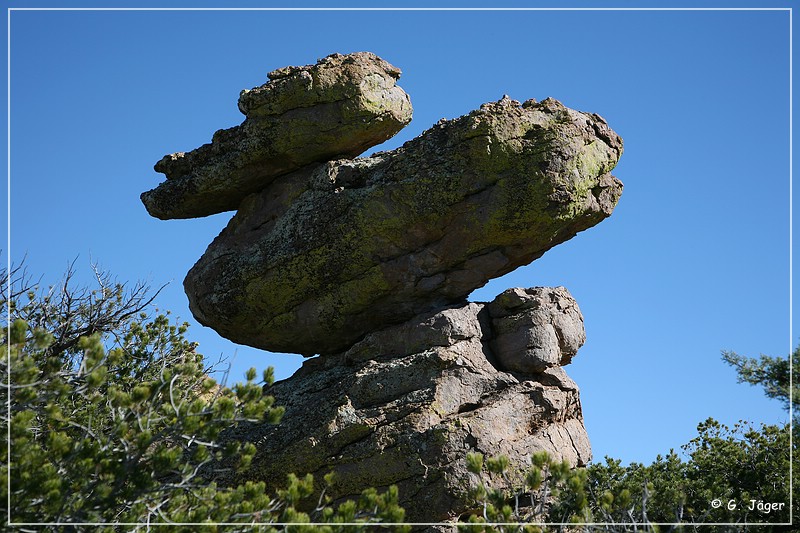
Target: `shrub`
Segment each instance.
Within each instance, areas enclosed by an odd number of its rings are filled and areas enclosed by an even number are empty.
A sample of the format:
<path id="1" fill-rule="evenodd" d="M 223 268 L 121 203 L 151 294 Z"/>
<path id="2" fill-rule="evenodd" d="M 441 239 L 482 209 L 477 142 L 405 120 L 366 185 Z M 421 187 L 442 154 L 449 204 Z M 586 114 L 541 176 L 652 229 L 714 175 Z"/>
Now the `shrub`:
<path id="1" fill-rule="evenodd" d="M 220 386 L 212 379 L 196 344 L 185 339 L 187 324 L 172 324 L 167 315 L 150 316 L 154 294 L 142 283 L 129 288 L 96 271 L 97 289 L 73 289 L 71 268 L 60 285 L 42 292 L 30 283 L 22 270 L 16 269 L 3 303 L 8 306 L 12 320 L 5 325 L 6 337 L 0 352 L 0 372 L 10 378 L 10 385 L 2 388 L 3 402 L 9 406 L 3 417 L 10 436 L 0 458 L 0 500 L 10 502 L 10 520 L 14 523 L 47 524 L 47 529 L 62 530 L 57 524 L 104 523 L 110 531 L 118 524 L 193 523 L 240 523 L 222 529 L 252 531 L 251 523 L 307 523 L 313 519 L 327 523 L 401 521 L 404 513 L 398 505 L 395 487 L 382 494 L 367 490 L 359 501 L 332 506 L 328 498 L 311 494 L 314 479 L 290 476 L 285 487 L 272 496 L 265 484 L 249 482 L 235 487 L 219 487 L 203 478 L 202 470 L 224 464 L 240 470 L 247 469 L 256 451 L 254 445 L 219 440 L 222 431 L 242 422 L 278 423 L 284 411 L 262 389 L 273 380 L 272 368 L 263 372 L 261 382 L 256 382 L 256 369 L 247 372 L 246 381 L 231 387 Z M 314 497 L 320 502 L 311 516 L 293 508 L 300 500 Z M 198 526 L 185 526 L 185 531 L 195 531 Z M 331 525 L 328 531 L 348 528 Z M 272 530 L 271 526 L 263 525 L 255 529 Z"/>

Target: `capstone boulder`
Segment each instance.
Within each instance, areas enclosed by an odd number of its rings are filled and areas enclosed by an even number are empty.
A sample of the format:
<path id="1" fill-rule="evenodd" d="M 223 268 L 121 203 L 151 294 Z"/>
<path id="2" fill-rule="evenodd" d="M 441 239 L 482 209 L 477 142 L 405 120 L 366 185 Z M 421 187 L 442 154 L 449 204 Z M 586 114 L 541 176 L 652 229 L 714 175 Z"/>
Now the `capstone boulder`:
<path id="1" fill-rule="evenodd" d="M 370 332 L 462 300 L 476 288 L 538 258 L 548 250 L 610 216 L 623 187 L 610 173 L 622 152 L 622 141 L 599 116 L 571 110 L 555 100 L 518 102 L 505 97 L 463 117 L 440 123 L 398 149 L 364 158 L 331 161 L 283 175 L 265 189 L 244 199 L 234 217 L 187 275 L 184 285 L 194 317 L 230 340 L 267 350 L 315 355 L 342 351 Z"/>

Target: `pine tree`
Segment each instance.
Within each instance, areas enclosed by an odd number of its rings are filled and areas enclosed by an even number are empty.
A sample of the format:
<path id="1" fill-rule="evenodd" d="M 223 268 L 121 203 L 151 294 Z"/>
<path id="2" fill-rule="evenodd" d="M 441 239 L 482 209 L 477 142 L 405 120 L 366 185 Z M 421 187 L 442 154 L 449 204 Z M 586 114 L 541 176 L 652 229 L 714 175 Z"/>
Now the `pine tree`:
<path id="1" fill-rule="evenodd" d="M 278 423 L 284 411 L 262 389 L 273 380 L 272 368 L 265 370 L 257 383 L 255 369 L 248 370 L 245 382 L 228 388 L 213 381 L 196 344 L 186 340 L 187 324 L 173 324 L 167 315 L 151 313 L 156 293 L 140 282 L 130 288 L 95 270 L 97 281 L 96 289 L 73 288 L 71 268 L 61 284 L 40 292 L 19 268 L 13 271 L 3 302 L 11 317 L 0 353 L 0 372 L 11 380 L 2 389 L 5 427 L 11 435 L 0 456 L 0 501 L 10 503 L 9 518 L 13 523 L 49 524 L 44 529 L 62 531 L 60 524 L 103 523 L 112 531 L 115 524 L 136 524 L 137 528 L 156 523 L 241 523 L 224 529 L 232 531 L 272 530 L 272 526 L 251 527 L 253 523 L 363 522 L 402 521 L 403 513 L 394 487 L 382 494 L 367 490 L 359 501 L 331 507 L 326 497 L 313 494 L 313 478 L 290 476 L 284 489 L 251 482 L 235 487 L 218 487 L 201 476 L 203 469 L 224 464 L 240 470 L 247 469 L 256 451 L 253 445 L 218 439 L 223 431 L 242 422 Z M 306 497 L 320 502 L 312 515 L 295 510 L 294 505 Z M 198 526 L 186 526 L 178 530 L 196 531 Z"/>
<path id="2" fill-rule="evenodd" d="M 790 520 L 790 453 L 797 457 L 798 430 L 795 423 L 794 439 L 790 441 L 790 424 L 756 426 L 742 421 L 731 428 L 710 418 L 698 425 L 698 436 L 682 447 L 683 455 L 672 450 L 649 465 L 633 463 L 624 467 L 621 461 L 609 457 L 584 469 L 569 470 L 568 465 L 555 461 L 545 453 L 534 454 L 531 467 L 526 476 L 516 481 L 516 491 L 502 492 L 492 488 L 492 476 L 506 476 L 503 458 L 484 458 L 475 454 L 467 456 L 467 468 L 478 478 L 473 493 L 477 511 L 461 518 L 471 524 L 464 529 L 476 531 L 565 531 L 646 532 L 671 531 L 736 532 L 744 531 L 789 532 L 798 530 L 794 525 L 780 525 Z M 762 356 L 758 359 L 743 357 L 732 352 L 723 352 L 723 360 L 737 369 L 739 382 L 763 386 L 768 397 L 780 400 L 788 411 L 791 402 L 797 422 L 798 392 L 790 386 L 789 359 Z M 520 522 L 519 526 L 498 526 L 492 522 Z M 794 486 L 800 483 L 799 469 L 793 468 Z M 795 368 L 800 354 L 799 347 L 791 356 Z M 546 527 L 543 523 L 566 525 Z M 794 516 L 799 515 L 796 501 Z M 708 523 L 729 525 L 703 526 Z"/>

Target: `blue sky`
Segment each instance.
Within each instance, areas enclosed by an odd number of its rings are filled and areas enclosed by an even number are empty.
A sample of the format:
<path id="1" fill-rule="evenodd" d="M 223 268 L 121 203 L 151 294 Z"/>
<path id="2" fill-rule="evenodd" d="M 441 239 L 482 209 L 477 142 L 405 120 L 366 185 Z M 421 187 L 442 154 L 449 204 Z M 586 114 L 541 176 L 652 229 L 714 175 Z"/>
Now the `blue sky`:
<path id="1" fill-rule="evenodd" d="M 231 212 L 196 220 L 161 221 L 148 217 L 138 195 L 163 180 L 151 167 L 166 153 L 189 150 L 209 141 L 214 131 L 242 122 L 236 103 L 240 90 L 265 83 L 267 71 L 284 66 L 309 64 L 332 52 L 372 51 L 404 70 L 399 83 L 412 97 L 414 121 L 379 149 L 395 148 L 444 117 L 453 119 L 506 94 L 517 100 L 555 98 L 574 109 L 601 114 L 625 141 L 625 153 L 614 173 L 626 186 L 613 217 L 547 253 L 543 258 L 477 290 L 471 299 L 484 302 L 508 287 L 565 285 L 583 310 L 588 340 L 567 370 L 581 388 L 585 421 L 596 459 L 609 455 L 627 461 L 647 462 L 691 440 L 698 423 L 711 416 L 731 425 L 740 419 L 770 423 L 787 421 L 787 415 L 757 388 L 735 383 L 735 372 L 721 361 L 720 350 L 785 356 L 798 341 L 790 323 L 790 40 L 789 11 L 681 11 L 13 11 L 10 16 L 10 242 L 2 252 L 51 284 L 77 259 L 78 279 L 90 283 L 92 260 L 122 280 L 169 283 L 156 300 L 159 308 L 193 324 L 188 333 L 210 360 L 232 358 L 232 380 L 242 379 L 246 368 L 274 366 L 279 379 L 287 377 L 303 362 L 300 356 L 268 353 L 231 343 L 193 321 L 181 286 L 184 275 L 229 220 Z M 688 5 L 787 7 L 791 2 L 694 3 Z M 613 6 L 653 7 L 652 3 L 626 2 Z M 545 4 L 515 2 L 504 6 L 536 6 Z M 21 1 L 11 7 L 47 5 Z"/>

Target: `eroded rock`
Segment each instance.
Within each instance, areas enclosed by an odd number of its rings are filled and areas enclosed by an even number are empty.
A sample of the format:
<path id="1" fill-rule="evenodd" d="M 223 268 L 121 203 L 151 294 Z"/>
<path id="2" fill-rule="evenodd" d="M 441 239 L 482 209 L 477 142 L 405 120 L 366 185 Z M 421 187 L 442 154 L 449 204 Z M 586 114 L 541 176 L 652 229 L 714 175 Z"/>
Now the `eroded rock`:
<path id="1" fill-rule="evenodd" d="M 364 52 L 347 55 L 334 54 L 305 67 L 287 67 L 269 73 L 268 84 L 241 92 L 238 107 L 247 117 L 241 125 L 214 133 L 212 142 L 190 152 L 167 155 L 155 165 L 156 171 L 166 174 L 167 180 L 154 189 L 142 194 L 141 198 L 151 216 L 163 219 L 199 217 L 236 209 L 246 195 L 263 190 L 276 177 L 309 164 L 344 157 L 353 157 L 393 136 L 411 120 L 412 109 L 409 97 L 396 83 L 401 71 L 374 54 Z"/>
<path id="2" fill-rule="evenodd" d="M 438 124 L 396 150 L 354 160 L 340 160 L 307 167 L 278 178 L 271 186 L 246 198 L 226 229 L 217 237 L 183 282 L 195 318 L 235 342 L 277 352 L 328 354 L 347 349 L 365 334 L 460 301 L 487 281 L 533 261 L 554 246 L 610 216 L 623 187 L 610 173 L 622 152 L 622 142 L 601 117 L 569 109 L 555 100 L 517 102 L 505 97 L 463 117 Z"/>
<path id="3" fill-rule="evenodd" d="M 534 374 L 511 373 L 499 368 L 493 350 L 494 323 L 485 304 L 469 303 L 447 308 L 368 335 L 346 352 L 308 360 L 294 376 L 267 389 L 287 411 L 278 426 L 258 425 L 240 428 L 230 436 L 257 443 L 257 455 L 244 479 L 264 480 L 268 486 L 283 486 L 287 473 L 313 473 L 318 482 L 331 470 L 337 474 L 328 494 L 336 499 L 357 497 L 364 488 L 397 485 L 407 520 L 426 522 L 449 520 L 470 508 L 469 488 L 477 481 L 466 469 L 467 452 L 509 456 L 511 474 L 528 469 L 532 452 L 543 450 L 574 465 L 586 465 L 592 454 L 583 424 L 578 387 L 558 365 Z M 528 290 L 537 295 L 558 294 L 561 299 L 572 299 L 562 288 Z M 490 304 L 495 310 L 505 309 L 502 302 Z M 242 483 L 242 477 L 226 481 Z"/>
<path id="4" fill-rule="evenodd" d="M 171 154 L 155 165 L 168 181 L 141 196 L 150 213 L 161 218 L 185 218 L 234 209 L 239 210 L 188 274 L 184 283 L 194 317 L 233 341 L 273 351 L 325 356 L 308 360 L 293 376 L 267 390 L 287 411 L 281 425 L 239 425 L 223 437 L 257 443 L 253 468 L 240 476 L 210 464 L 205 474 L 238 486 L 244 478 L 267 481 L 269 487 L 281 487 L 289 473 L 337 474 L 328 494 L 337 499 L 357 497 L 365 488 L 397 485 L 409 521 L 440 522 L 470 509 L 469 489 L 475 481 L 465 468 L 467 452 L 509 457 L 511 478 L 529 467 L 531 454 L 542 450 L 574 466 L 586 464 L 592 454 L 583 424 L 578 388 L 563 370 L 586 339 L 579 306 L 563 287 L 506 290 L 489 304 L 464 302 L 466 296 L 489 280 L 512 271 L 612 214 L 623 185 L 610 174 L 622 153 L 622 141 L 599 116 L 571 110 L 553 99 L 520 103 L 505 97 L 455 120 L 444 120 L 396 150 L 353 160 L 361 151 L 395 134 L 411 117 L 409 98 L 395 83 L 400 71 L 371 53 L 329 56 L 312 66 L 286 68 L 271 72 L 268 84 L 242 93 L 238 106 L 247 117 L 242 125 L 215 133 L 212 143 L 185 154 Z"/>
<path id="5" fill-rule="evenodd" d="M 537 287 L 530 289 L 507 289 L 487 306 L 492 319 L 493 340 L 492 349 L 499 363 L 505 370 L 529 374 L 541 372 L 549 367 L 567 365 L 586 340 L 583 318 L 576 302 L 564 287 L 548 288 Z"/>

